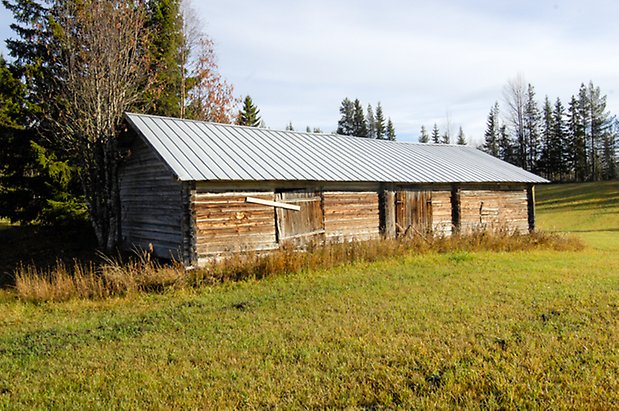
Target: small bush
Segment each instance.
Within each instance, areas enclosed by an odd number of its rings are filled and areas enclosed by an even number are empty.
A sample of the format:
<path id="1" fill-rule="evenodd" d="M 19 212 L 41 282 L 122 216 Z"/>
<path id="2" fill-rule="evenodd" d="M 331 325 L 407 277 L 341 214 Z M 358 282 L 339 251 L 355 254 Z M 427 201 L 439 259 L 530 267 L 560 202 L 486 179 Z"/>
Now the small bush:
<path id="1" fill-rule="evenodd" d="M 455 235 L 448 237 L 418 236 L 394 240 L 385 239 L 360 242 L 347 242 L 324 245 L 310 243 L 303 252 L 290 244 L 285 244 L 280 249 L 266 253 L 251 252 L 229 255 L 214 261 L 203 268 L 187 271 L 179 264 L 163 265 L 153 261 L 145 254 L 125 262 L 108 258 L 99 266 L 90 265 L 85 266 L 75 262 L 71 270 L 62 262 L 58 262 L 53 269 L 42 271 L 32 266 L 20 267 L 15 274 L 16 291 L 19 298 L 30 301 L 61 301 L 73 298 L 85 298 L 96 299 L 142 292 L 160 292 L 170 288 L 197 287 L 231 281 L 255 279 L 313 269 L 328 269 L 339 265 L 358 262 L 372 262 L 409 254 L 457 252 L 493 251 L 497 252 L 540 249 L 550 249 L 562 251 L 577 251 L 584 247 L 577 239 L 556 234 L 538 233 L 523 235 L 501 231 L 493 233 L 480 231 L 465 235 Z"/>

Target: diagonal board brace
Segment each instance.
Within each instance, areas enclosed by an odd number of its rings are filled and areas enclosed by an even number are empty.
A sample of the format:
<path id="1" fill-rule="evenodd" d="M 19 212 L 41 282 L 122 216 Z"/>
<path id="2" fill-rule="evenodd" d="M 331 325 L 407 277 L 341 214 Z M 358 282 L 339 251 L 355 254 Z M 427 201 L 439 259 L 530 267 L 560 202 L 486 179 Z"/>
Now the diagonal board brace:
<path id="1" fill-rule="evenodd" d="M 262 199 L 253 197 L 246 197 L 246 203 L 252 203 L 281 208 L 287 209 L 295 211 L 300 211 L 301 207 L 297 205 L 267 200 Z"/>

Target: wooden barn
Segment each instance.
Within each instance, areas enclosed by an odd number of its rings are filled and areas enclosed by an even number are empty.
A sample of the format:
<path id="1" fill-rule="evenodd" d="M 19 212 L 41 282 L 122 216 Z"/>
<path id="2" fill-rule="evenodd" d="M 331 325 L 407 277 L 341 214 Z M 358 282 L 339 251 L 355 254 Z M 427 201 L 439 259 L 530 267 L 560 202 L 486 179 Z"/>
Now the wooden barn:
<path id="1" fill-rule="evenodd" d="M 126 117 L 130 129 L 126 155 L 120 170 L 121 234 L 126 248 L 151 248 L 157 256 L 179 259 L 188 265 L 200 265 L 217 255 L 248 250 L 270 250 L 287 241 L 300 245 L 309 241 L 335 242 L 432 233 L 443 235 L 481 229 L 507 229 L 522 232 L 533 230 L 535 225 L 534 184 L 547 181 L 471 147 L 394 142 L 328 134 L 317 134 L 244 127 L 128 113 Z"/>

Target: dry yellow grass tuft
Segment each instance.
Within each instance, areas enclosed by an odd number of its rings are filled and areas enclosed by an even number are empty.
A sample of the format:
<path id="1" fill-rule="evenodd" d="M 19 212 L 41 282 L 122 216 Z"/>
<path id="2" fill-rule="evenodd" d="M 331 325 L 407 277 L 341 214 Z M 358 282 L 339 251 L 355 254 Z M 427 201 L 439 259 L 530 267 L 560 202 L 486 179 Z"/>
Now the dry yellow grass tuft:
<path id="1" fill-rule="evenodd" d="M 557 234 L 535 233 L 524 235 L 502 231 L 492 233 L 481 231 L 464 236 L 456 235 L 449 237 L 418 236 L 396 240 L 381 240 L 338 243 L 326 245 L 310 244 L 305 251 L 300 251 L 291 245 L 285 245 L 275 251 L 267 253 L 240 253 L 222 258 L 203 268 L 187 271 L 179 264 L 161 264 L 151 260 L 147 253 L 125 262 L 108 258 L 99 266 L 84 266 L 75 262 L 71 268 L 59 261 L 53 269 L 43 271 L 31 266 L 21 267 L 15 274 L 16 291 L 19 298 L 28 301 L 65 301 L 71 299 L 98 299 L 144 292 L 160 292 L 170 288 L 198 287 L 229 281 L 239 281 L 315 269 L 326 269 L 345 264 L 357 262 L 372 262 L 409 254 L 484 251 L 512 251 L 540 249 L 551 249 L 560 251 L 579 250 L 584 247 L 578 239 Z"/>

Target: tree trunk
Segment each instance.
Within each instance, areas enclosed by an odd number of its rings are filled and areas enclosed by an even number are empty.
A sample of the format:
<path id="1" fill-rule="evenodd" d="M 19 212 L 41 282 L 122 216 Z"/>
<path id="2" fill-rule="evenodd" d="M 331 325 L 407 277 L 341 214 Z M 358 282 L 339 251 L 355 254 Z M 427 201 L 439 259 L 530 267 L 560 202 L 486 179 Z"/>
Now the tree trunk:
<path id="1" fill-rule="evenodd" d="M 92 156 L 84 159 L 87 164 L 83 164 L 82 169 L 91 171 L 87 174 L 82 174 L 82 184 L 90 214 L 91 223 L 96 235 L 98 245 L 107 252 L 114 251 L 118 244 L 120 237 L 120 208 L 118 174 L 119 159 L 116 139 L 110 138 L 105 141 L 95 141 Z"/>

